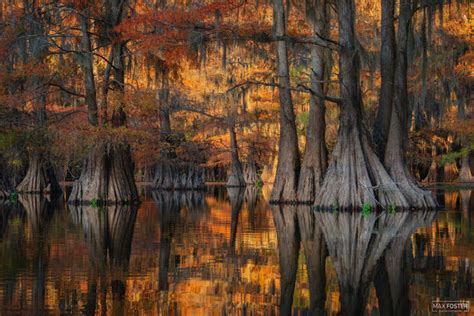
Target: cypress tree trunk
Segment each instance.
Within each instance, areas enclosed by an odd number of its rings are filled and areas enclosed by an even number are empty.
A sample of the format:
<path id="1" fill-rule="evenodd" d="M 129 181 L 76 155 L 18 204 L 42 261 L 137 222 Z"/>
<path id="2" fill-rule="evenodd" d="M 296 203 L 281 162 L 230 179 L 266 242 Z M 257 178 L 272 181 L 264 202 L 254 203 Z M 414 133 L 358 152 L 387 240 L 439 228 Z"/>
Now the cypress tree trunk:
<path id="1" fill-rule="evenodd" d="M 138 193 L 133 176 L 133 163 L 128 145 L 118 144 L 109 144 L 99 143 L 93 149 L 84 163 L 80 178 L 75 182 L 69 198 L 69 203 L 74 204 L 90 204 L 90 203 L 102 205 L 109 204 L 121 204 L 138 201 Z"/>
<path id="2" fill-rule="evenodd" d="M 474 177 L 471 172 L 470 163 L 470 155 L 468 152 L 466 155 L 461 158 L 461 168 L 459 173 L 459 177 L 457 178 L 457 182 L 474 182 Z"/>
<path id="3" fill-rule="evenodd" d="M 230 123 L 229 129 L 231 149 L 231 172 L 227 181 L 226 186 L 229 187 L 244 187 L 246 183 L 244 179 L 242 167 L 239 157 L 238 152 L 238 148 L 235 129 L 235 125 Z"/>
<path id="4" fill-rule="evenodd" d="M 244 165 L 243 171 L 244 175 L 244 180 L 247 185 L 253 185 L 257 184 L 259 180 L 261 180 L 257 171 L 257 166 L 255 161 L 252 155 L 251 154 L 247 161 Z"/>
<path id="5" fill-rule="evenodd" d="M 283 0 L 276 0 L 273 2 L 274 14 L 274 22 L 275 34 L 278 39 L 276 46 L 277 50 L 277 63 L 280 105 L 280 132 L 279 143 L 278 164 L 274 183 L 270 199 L 270 203 L 291 203 L 295 202 L 297 198 L 296 193 L 300 168 L 300 161 L 296 128 L 295 116 L 291 97 L 289 71 L 287 43 L 284 38 L 287 33 L 287 17 L 283 3 Z"/>
<path id="6" fill-rule="evenodd" d="M 16 188 L 19 193 L 37 194 L 62 192 L 53 169 L 45 155 L 35 149 L 30 156 L 29 165 L 26 175 Z"/>
<path id="7" fill-rule="evenodd" d="M 416 180 L 411 174 L 405 160 L 405 145 L 408 141 L 408 100 L 407 77 L 407 49 L 408 29 L 410 26 L 411 9 L 409 4 L 409 0 L 401 0 L 398 30 L 398 43 L 395 76 L 395 86 L 396 86 L 388 139 L 385 155 L 385 166 L 392 178 L 403 193 L 410 206 L 421 208 L 427 208 L 436 207 L 436 202 L 430 192 L 421 189 L 418 185 Z"/>
<path id="8" fill-rule="evenodd" d="M 359 79 L 360 71 L 358 54 L 355 44 L 355 6 L 353 0 L 338 0 L 337 4 L 339 27 L 339 76 L 342 104 L 340 118 L 340 124 L 336 146 L 333 151 L 330 163 L 320 191 L 315 200 L 315 205 L 324 208 L 329 208 L 334 205 L 344 208 L 357 208 L 367 204 L 374 208 L 379 205 L 384 206 L 408 207 L 408 203 L 383 166 L 372 147 L 367 130 L 363 123 L 362 100 Z"/>
<path id="9" fill-rule="evenodd" d="M 382 40 L 380 58 L 381 88 L 380 87 L 379 107 L 374 125 L 373 136 L 376 150 L 381 160 L 383 160 L 390 127 L 394 89 L 395 61 L 395 52 L 396 48 L 395 39 L 394 13 L 395 9 L 395 0 L 381 0 L 381 34 Z"/>
<path id="10" fill-rule="evenodd" d="M 32 193 L 37 194 L 53 192 L 60 192 L 61 190 L 46 153 L 35 147 L 30 154 L 30 163 L 25 177 L 17 187 L 17 191 L 24 193 Z M 33 62 L 39 67 L 44 67 L 44 62 L 48 51 L 46 34 L 40 17 L 38 8 L 29 2 L 25 2 L 24 8 L 27 19 L 26 24 L 28 43 L 25 43 L 23 61 L 24 63 Z M 34 74 L 28 79 L 26 83 L 32 94 L 31 98 L 33 105 L 33 114 L 36 120 L 35 124 L 38 129 L 35 134 L 44 136 L 44 130 L 46 129 L 47 121 L 46 109 L 47 91 L 45 79 L 42 75 Z M 45 143 L 40 145 L 46 146 L 49 144 Z"/>
<path id="11" fill-rule="evenodd" d="M 87 17 L 89 11 L 87 8 L 83 13 L 79 15 L 79 18 L 81 26 L 82 35 L 81 40 L 82 52 L 80 56 L 83 74 L 84 85 L 86 93 L 85 94 L 85 100 L 88 107 L 88 119 L 89 123 L 93 126 L 98 126 L 98 119 L 96 91 L 93 69 L 93 64 L 92 47 L 90 38 L 89 33 L 89 28 L 88 24 Z"/>
<path id="12" fill-rule="evenodd" d="M 99 142 L 90 153 L 84 164 L 81 176 L 74 184 L 73 189 L 69 198 L 69 203 L 76 204 L 87 204 L 91 203 L 108 204 L 119 204 L 132 202 L 138 200 L 138 193 L 134 178 L 134 166 L 129 146 L 125 143 L 117 143 L 107 144 L 103 142 Z M 124 109 L 125 72 L 125 43 L 115 38 L 111 48 L 111 59 L 108 63 L 113 63 L 111 70 L 113 80 L 111 85 L 116 96 L 117 104 L 114 104 L 111 120 L 112 127 L 117 128 L 125 126 L 126 116 Z M 84 81 L 86 85 L 86 99 L 88 103 L 89 121 L 91 125 L 98 123 L 95 87 L 93 83 L 92 60 L 90 43 L 87 32 L 87 21 L 82 21 L 82 28 L 83 32 L 82 43 L 85 55 L 83 64 L 84 72 Z M 117 25 L 121 22 L 124 15 L 124 1 L 113 0 L 106 3 L 106 8 L 113 25 Z M 106 88 L 103 97 L 105 103 L 108 90 L 110 72 L 106 69 Z M 104 122 L 108 119 L 104 115 Z"/>
<path id="13" fill-rule="evenodd" d="M 298 189 L 298 202 L 313 203 L 316 194 L 319 190 L 325 173 L 327 168 L 327 150 L 325 142 L 325 130 L 326 126 L 325 117 L 325 104 L 323 99 L 311 94 L 310 99 L 309 119 L 306 138 L 306 146 L 300 174 Z M 330 72 L 330 55 L 323 47 L 314 45 L 311 49 L 311 89 L 321 95 L 325 94 L 323 81 L 329 78 Z M 307 1 L 307 7 L 309 19 L 313 27 L 314 33 L 325 38 L 328 37 L 330 13 L 325 0 Z"/>

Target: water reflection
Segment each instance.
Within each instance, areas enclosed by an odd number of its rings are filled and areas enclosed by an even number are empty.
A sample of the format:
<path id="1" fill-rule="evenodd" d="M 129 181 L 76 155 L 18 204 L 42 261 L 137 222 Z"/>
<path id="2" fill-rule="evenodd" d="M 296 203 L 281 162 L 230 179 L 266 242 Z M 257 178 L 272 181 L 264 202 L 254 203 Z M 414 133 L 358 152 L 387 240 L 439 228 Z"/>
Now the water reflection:
<path id="1" fill-rule="evenodd" d="M 112 298 L 112 314 L 124 314 L 124 298 L 126 290 L 126 274 L 128 270 L 133 235 L 137 211 L 136 207 L 132 207 L 120 205 L 97 208 L 90 206 L 72 206 L 71 204 L 70 209 L 71 215 L 77 225 L 81 225 L 88 248 L 90 262 L 87 275 L 87 302 L 83 310 L 85 314 L 92 315 L 96 313 L 97 305 L 97 287 L 99 284 L 101 304 L 100 305 L 102 315 L 107 313 L 107 291 L 110 283 Z"/>
<path id="2" fill-rule="evenodd" d="M 139 209 L 122 206 L 105 208 L 73 207 L 67 209 L 60 203 L 32 196 L 19 196 L 19 201 L 0 204 L 0 315 L 21 314 L 186 315 L 285 315 L 294 314 L 317 315 L 392 315 L 429 314 L 431 298 L 438 297 L 446 299 L 473 298 L 474 247 L 472 220 L 474 198 L 471 191 L 438 191 L 438 197 L 446 203 L 447 211 L 433 212 L 362 213 L 317 212 L 306 206 L 268 206 L 257 188 L 238 189 L 213 186 L 206 192 L 147 191 Z"/>
<path id="3" fill-rule="evenodd" d="M 298 260 L 300 245 L 300 234 L 298 224 L 298 219 L 296 210 L 296 206 L 288 206 L 272 205 L 271 207 L 277 235 L 278 241 L 280 272 L 280 313 L 283 315 L 290 315 L 291 313 L 293 299 L 293 295 L 295 287 Z"/>
<path id="4" fill-rule="evenodd" d="M 309 315 L 325 315 L 326 287 L 326 260 L 328 253 L 324 239 L 321 226 L 317 222 L 317 213 L 311 210 L 311 206 L 298 206 L 298 219 L 303 247 L 306 260 L 310 297 Z"/>

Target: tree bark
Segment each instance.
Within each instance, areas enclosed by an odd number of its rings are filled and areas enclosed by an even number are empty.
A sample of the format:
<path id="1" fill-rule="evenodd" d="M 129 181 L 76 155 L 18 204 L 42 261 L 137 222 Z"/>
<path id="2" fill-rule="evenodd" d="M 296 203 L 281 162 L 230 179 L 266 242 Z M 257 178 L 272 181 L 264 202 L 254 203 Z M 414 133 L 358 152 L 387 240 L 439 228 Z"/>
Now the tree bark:
<path id="1" fill-rule="evenodd" d="M 320 191 L 315 200 L 315 205 L 324 208 L 330 208 L 336 205 L 341 208 L 360 208 L 364 205 L 369 205 L 373 208 L 379 205 L 383 207 L 391 206 L 400 207 L 408 207 L 408 203 L 383 166 L 372 147 L 369 135 L 363 123 L 362 100 L 359 79 L 360 71 L 358 53 L 356 46 L 355 31 L 355 6 L 353 0 L 338 0 L 337 5 L 339 25 L 339 78 L 342 102 L 340 118 L 340 124 L 336 146 L 333 151 L 330 163 Z"/>
<path id="2" fill-rule="evenodd" d="M 235 128 L 233 124 L 229 128 L 231 148 L 231 172 L 227 181 L 226 186 L 229 187 L 245 187 L 245 181 L 243 175 L 242 166 L 239 158 L 238 151 Z"/>
<path id="3" fill-rule="evenodd" d="M 294 203 L 297 199 L 296 194 L 300 169 L 300 161 L 296 128 L 295 116 L 291 97 L 289 71 L 287 42 L 284 40 L 279 40 L 276 45 L 277 51 L 277 62 L 276 67 L 278 71 L 279 94 L 280 104 L 280 131 L 279 144 L 278 163 L 276 175 L 270 199 L 270 203 Z M 274 16 L 274 22 L 275 36 L 283 38 L 287 35 L 287 11 L 285 15 L 285 9 L 283 4 L 283 0 L 276 0 L 273 2 Z"/>
<path id="4" fill-rule="evenodd" d="M 381 0 L 381 33 L 382 41 L 381 45 L 380 62 L 381 84 L 379 102 L 379 107 L 374 125 L 373 136 L 376 149 L 379 158 L 383 161 L 390 127 L 394 90 L 395 62 L 395 52 L 396 48 L 395 39 L 395 20 L 394 16 L 395 8 L 395 0 Z"/>
<path id="5" fill-rule="evenodd" d="M 93 68 L 93 62 L 92 47 L 90 38 L 89 33 L 89 28 L 87 19 L 88 9 L 86 9 L 82 14 L 78 15 L 79 17 L 82 34 L 81 41 L 82 51 L 80 55 L 81 63 L 82 67 L 85 91 L 85 99 L 88 109 L 88 119 L 89 123 L 93 126 L 98 126 L 98 113 L 97 106 L 96 91 Z"/>
<path id="6" fill-rule="evenodd" d="M 461 170 L 460 168 L 458 179 L 457 177 L 457 182 L 474 182 L 474 177 L 471 172 L 470 163 L 470 154 L 469 151 L 466 155 L 461 158 Z"/>
<path id="7" fill-rule="evenodd" d="M 18 185 L 16 189 L 19 193 L 38 194 L 42 194 L 57 193 L 62 191 L 57 180 L 53 169 L 45 155 L 36 150 L 31 154 L 28 170 L 25 177 Z"/>
<path id="8" fill-rule="evenodd" d="M 298 187 L 298 202 L 312 203 L 322 183 L 327 167 L 327 158 L 328 154 L 325 142 L 325 130 L 326 126 L 325 117 L 325 103 L 324 99 L 310 94 L 310 100 L 309 119 L 306 137 L 306 144 L 304 156 L 302 164 Z M 311 89 L 321 95 L 325 95 L 325 85 L 321 82 L 329 78 L 331 70 L 330 61 L 330 53 L 320 46 L 313 45 L 311 49 Z M 307 7 L 309 19 L 312 25 L 314 35 L 327 38 L 329 34 L 329 28 L 330 12 L 325 0 L 307 1 Z"/>
<path id="9" fill-rule="evenodd" d="M 255 185 L 260 181 L 261 181 L 260 177 L 257 171 L 257 166 L 255 161 L 251 155 L 248 159 L 248 161 L 244 164 L 243 168 L 244 180 L 247 185 Z"/>
<path id="10" fill-rule="evenodd" d="M 422 190 L 418 185 L 416 180 L 410 172 L 405 160 L 405 145 L 408 141 L 408 100 L 407 77 L 407 54 L 408 30 L 410 26 L 411 12 L 411 8 L 408 0 L 400 0 L 400 11 L 397 38 L 398 36 L 398 43 L 396 59 L 395 80 L 395 92 L 389 131 L 388 140 L 386 148 L 384 164 L 392 178 L 403 193 L 410 206 L 421 208 L 429 208 L 436 207 L 437 203 L 429 191 Z"/>
<path id="11" fill-rule="evenodd" d="M 97 144 L 95 148 L 90 153 L 84 164 L 81 176 L 74 184 L 69 200 L 69 204 L 95 204 L 99 205 L 114 204 L 124 204 L 138 201 L 138 193 L 134 179 L 133 164 L 129 147 L 122 144 Z"/>

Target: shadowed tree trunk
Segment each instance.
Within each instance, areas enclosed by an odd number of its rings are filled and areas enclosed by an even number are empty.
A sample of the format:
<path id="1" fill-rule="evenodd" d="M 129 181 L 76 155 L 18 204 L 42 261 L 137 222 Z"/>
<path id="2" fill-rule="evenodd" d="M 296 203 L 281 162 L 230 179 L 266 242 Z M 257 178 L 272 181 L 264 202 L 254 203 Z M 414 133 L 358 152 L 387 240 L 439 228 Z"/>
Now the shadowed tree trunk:
<path id="1" fill-rule="evenodd" d="M 24 179 L 18 185 L 16 189 L 19 193 L 39 194 L 61 192 L 61 189 L 57 180 L 53 169 L 49 162 L 49 160 L 45 158 L 45 155 L 37 151 L 33 151 L 30 157 L 29 166 L 27 173 Z"/>
<path id="2" fill-rule="evenodd" d="M 229 124 L 229 129 L 231 149 L 231 172 L 227 181 L 226 186 L 229 187 L 244 187 L 246 183 L 243 176 L 243 171 L 241 163 L 239 158 L 237 141 L 235 127 L 235 118 L 230 118 L 231 122 Z M 232 117 L 236 114 L 231 114 Z"/>
<path id="3" fill-rule="evenodd" d="M 428 172 L 426 176 L 422 181 L 422 183 L 435 183 L 439 181 L 439 176 L 438 167 L 436 147 L 437 146 L 433 145 L 431 150 L 432 152 L 432 158 Z"/>
<path id="4" fill-rule="evenodd" d="M 61 192 L 60 188 L 46 152 L 39 148 L 33 148 L 30 154 L 30 158 L 28 170 L 25 177 L 17 187 L 17 191 L 24 193 L 29 193 L 40 194 L 46 191 L 50 192 L 54 191 Z M 23 60 L 24 63 L 30 62 L 39 67 L 46 67 L 44 64 L 46 56 L 48 52 L 47 40 L 39 10 L 34 3 L 30 3 L 30 1 L 24 1 L 25 7 L 24 8 L 27 18 L 27 22 L 25 26 L 27 31 L 25 35 L 28 41 L 25 45 Z M 47 95 L 46 80 L 41 74 L 33 74 L 27 81 L 28 88 L 32 91 L 31 101 L 33 105 L 33 114 L 36 120 L 35 125 L 38 129 L 35 131 L 35 135 L 44 137 L 47 123 L 46 108 Z M 33 145 L 40 147 L 43 140 L 37 140 L 38 144 Z"/>
<path id="5" fill-rule="evenodd" d="M 370 138 L 366 128 L 363 123 L 362 100 L 359 78 L 360 70 L 358 52 L 356 48 L 355 25 L 355 6 L 353 0 L 338 0 L 337 4 L 339 27 L 339 78 L 342 102 L 340 117 L 340 123 L 336 145 L 332 153 L 331 160 L 320 191 L 315 200 L 315 205 L 326 208 L 336 204 L 343 208 L 358 208 L 365 204 L 375 207 L 379 204 L 383 207 L 390 205 L 401 207 L 408 207 L 408 203 L 396 185 L 390 177 L 372 148 Z"/>
<path id="6" fill-rule="evenodd" d="M 159 109 L 160 130 L 161 154 L 161 159 L 154 168 L 153 184 L 155 188 L 167 190 L 199 190 L 204 188 L 205 184 L 205 170 L 193 163 L 179 163 L 177 158 L 176 149 L 180 142 L 173 134 L 171 123 L 171 112 L 169 100 L 169 95 L 168 72 L 161 69 L 162 83 L 161 89 L 156 92 L 156 99 Z"/>
<path id="7" fill-rule="evenodd" d="M 277 235 L 278 242 L 280 269 L 280 287 L 281 291 L 280 296 L 280 315 L 291 315 L 292 305 L 296 279 L 296 275 L 298 267 L 298 260 L 300 245 L 300 234 L 298 224 L 297 212 L 295 206 L 284 206 L 272 205 L 271 207 Z"/>
<path id="8" fill-rule="evenodd" d="M 89 9 L 85 9 L 83 13 L 78 15 L 82 34 L 81 39 L 81 53 L 79 57 L 82 66 L 84 86 L 86 91 L 85 96 L 85 101 L 88 108 L 88 122 L 93 126 L 98 126 L 97 98 L 96 97 L 96 89 L 94 77 L 93 66 L 93 59 L 92 46 L 89 34 L 89 27 L 87 18 L 88 18 Z"/>
<path id="9" fill-rule="evenodd" d="M 326 287 L 326 263 L 327 251 L 321 228 L 316 222 L 315 213 L 310 206 L 298 206 L 298 221 L 301 233 L 301 238 L 305 253 L 308 274 L 310 295 L 310 315 L 325 315 Z"/>
<path id="10" fill-rule="evenodd" d="M 290 203 L 295 202 L 297 198 L 296 193 L 300 169 L 300 161 L 296 128 L 295 116 L 291 97 L 289 71 L 287 42 L 283 39 L 279 39 L 276 44 L 277 54 L 277 63 L 280 106 L 280 130 L 279 143 L 278 164 L 274 183 L 270 199 L 270 203 Z M 273 23 L 276 37 L 285 37 L 287 33 L 287 22 L 288 12 L 286 12 L 283 4 L 283 0 L 273 0 L 274 18 Z"/>
<path id="11" fill-rule="evenodd" d="M 257 165 L 252 155 L 250 155 L 247 162 L 243 165 L 244 180 L 247 185 L 254 185 L 258 183 L 261 180 L 259 175 L 257 171 Z"/>
<path id="12" fill-rule="evenodd" d="M 304 156 L 302 164 L 298 187 L 298 201 L 313 203 L 316 194 L 319 190 L 325 173 L 327 168 L 327 150 L 325 142 L 325 130 L 326 126 L 325 117 L 325 106 L 324 99 L 311 94 L 310 99 L 309 119 L 306 137 L 306 144 Z M 331 70 L 330 61 L 330 52 L 321 46 L 313 45 L 311 49 L 311 89 L 321 95 L 325 94 L 323 81 L 329 79 Z M 307 16 L 313 28 L 313 33 L 327 39 L 329 34 L 330 18 L 330 12 L 325 0 L 310 0 L 306 2 L 307 4 Z"/>
<path id="13" fill-rule="evenodd" d="M 382 38 L 380 57 L 381 89 L 380 87 L 379 107 L 374 125 L 373 136 L 376 150 L 379 157 L 383 162 L 390 127 L 394 90 L 395 60 L 395 52 L 396 48 L 395 39 L 395 26 L 394 22 L 395 0 L 381 0 L 381 40 Z"/>
<path id="14" fill-rule="evenodd" d="M 122 144 L 115 145 L 109 144 L 99 143 L 90 153 L 83 166 L 83 170 L 79 179 L 75 182 L 69 198 L 69 203 L 76 204 L 88 204 L 92 202 L 98 205 L 109 204 L 119 204 L 138 200 L 138 193 L 133 176 L 133 163 L 128 145 Z"/>
<path id="15" fill-rule="evenodd" d="M 461 158 L 461 168 L 459 172 L 459 175 L 457 179 L 458 182 L 474 182 L 474 177 L 471 172 L 470 163 L 470 154 L 469 152 Z"/>
<path id="16" fill-rule="evenodd" d="M 393 105 L 388 140 L 385 155 L 385 166 L 392 178 L 404 195 L 410 206 L 422 208 L 427 208 L 436 207 L 436 202 L 429 191 L 422 190 L 418 185 L 416 179 L 412 176 L 406 163 L 405 154 L 405 145 L 408 141 L 408 100 L 407 77 L 407 48 L 408 30 L 410 26 L 411 11 L 410 0 L 400 0 L 400 11 L 398 29 L 398 42 L 396 59 L 395 82 L 395 93 Z"/>

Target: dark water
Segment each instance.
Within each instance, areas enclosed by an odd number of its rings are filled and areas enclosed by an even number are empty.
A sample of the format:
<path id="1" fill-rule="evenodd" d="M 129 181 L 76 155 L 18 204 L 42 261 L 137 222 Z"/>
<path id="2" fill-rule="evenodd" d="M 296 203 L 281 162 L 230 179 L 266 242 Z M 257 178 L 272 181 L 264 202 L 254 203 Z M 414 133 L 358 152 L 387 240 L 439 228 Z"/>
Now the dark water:
<path id="1" fill-rule="evenodd" d="M 65 205 L 63 199 L 54 202 L 33 197 L 19 197 L 19 203 L 0 203 L 0 315 L 77 314 L 140 315 L 244 315 L 305 314 L 328 314 L 409 315 L 430 315 L 432 299 L 474 299 L 472 274 L 474 255 L 473 225 L 474 193 L 468 190 L 456 191 L 435 191 L 439 201 L 446 209 L 438 212 L 357 213 L 313 212 L 307 207 L 269 207 L 256 190 L 240 191 L 210 186 L 207 193 L 153 193 L 144 189 L 143 202 L 139 208 L 115 207 L 100 209 L 89 207 L 74 208 Z"/>

